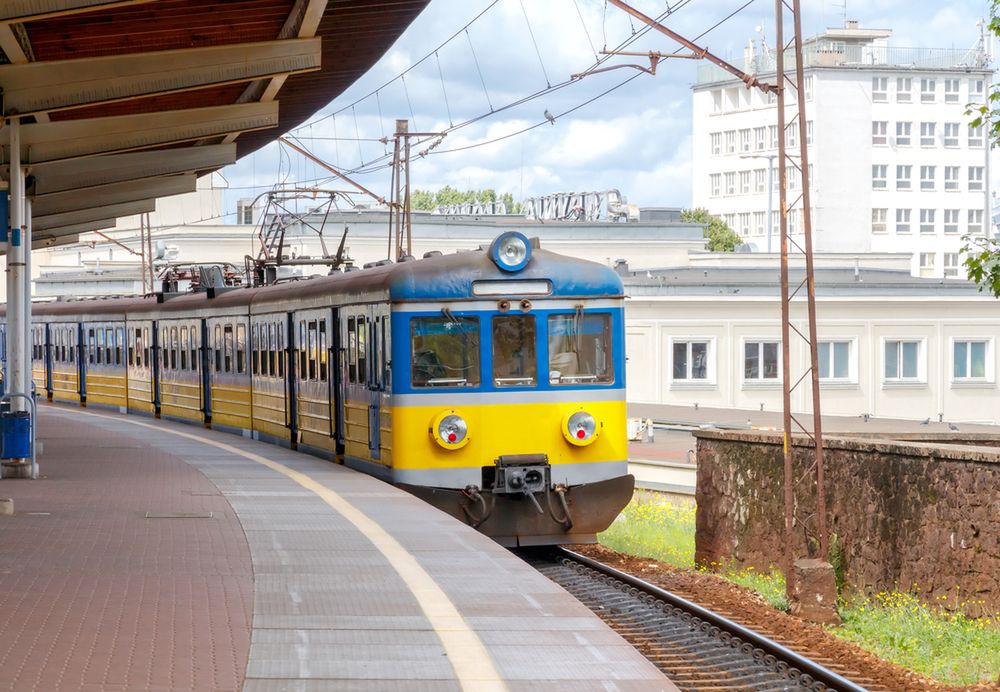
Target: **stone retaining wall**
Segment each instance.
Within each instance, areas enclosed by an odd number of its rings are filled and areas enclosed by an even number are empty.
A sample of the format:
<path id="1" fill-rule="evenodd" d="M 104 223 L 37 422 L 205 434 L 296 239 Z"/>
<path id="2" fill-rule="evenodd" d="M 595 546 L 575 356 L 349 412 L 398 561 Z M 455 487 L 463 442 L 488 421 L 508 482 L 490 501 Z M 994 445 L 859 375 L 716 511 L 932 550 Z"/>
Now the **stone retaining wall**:
<path id="1" fill-rule="evenodd" d="M 906 436 L 911 440 L 827 436 L 825 444 L 827 523 L 833 542 L 842 553 L 843 574 L 847 587 L 867 594 L 892 590 L 915 590 L 926 599 L 975 614 L 1000 611 L 1000 449 L 1000 435 L 975 440 L 929 435 Z M 698 431 L 696 561 L 703 566 L 730 560 L 759 569 L 782 564 L 784 539 L 783 459 L 780 433 Z M 815 540 L 815 486 L 812 475 L 797 487 L 795 533 L 799 557 L 805 557 Z M 812 451 L 805 439 L 793 441 L 795 478 L 811 473 Z"/>

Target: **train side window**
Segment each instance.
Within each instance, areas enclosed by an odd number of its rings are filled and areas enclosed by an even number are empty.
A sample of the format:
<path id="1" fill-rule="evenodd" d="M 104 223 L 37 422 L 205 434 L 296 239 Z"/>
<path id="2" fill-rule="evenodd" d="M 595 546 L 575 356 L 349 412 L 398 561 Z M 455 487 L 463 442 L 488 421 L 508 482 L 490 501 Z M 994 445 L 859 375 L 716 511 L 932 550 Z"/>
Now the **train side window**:
<path id="1" fill-rule="evenodd" d="M 534 315 L 510 314 L 492 317 L 492 348 L 494 385 L 498 387 L 525 386 L 535 386 L 537 382 L 536 327 Z"/>
<path id="2" fill-rule="evenodd" d="M 328 359 L 327 336 L 327 322 L 325 318 L 319 321 L 318 328 L 318 340 L 319 376 L 319 380 L 323 382 L 327 381 L 328 377 Z"/>
<path id="3" fill-rule="evenodd" d="M 161 328 L 160 333 L 159 346 L 161 358 L 161 367 L 165 370 L 168 366 L 168 359 L 169 343 L 167 339 L 168 331 L 166 328 Z"/>
<path id="4" fill-rule="evenodd" d="M 114 329 L 110 328 L 106 328 L 105 331 L 106 338 L 105 345 L 105 363 L 109 365 L 113 365 L 113 357 L 112 359 L 115 344 L 114 333 Z"/>
<path id="5" fill-rule="evenodd" d="M 317 352 L 318 346 L 318 330 L 316 321 L 312 320 L 308 324 L 308 379 L 312 381 L 317 380 L 317 374 L 318 356 Z"/>
<path id="6" fill-rule="evenodd" d="M 190 366 L 191 370 L 197 372 L 199 368 L 199 331 L 200 327 L 197 325 L 192 325 L 190 328 Z"/>
<path id="7" fill-rule="evenodd" d="M 170 368 L 174 370 L 178 369 L 178 359 L 177 354 L 179 342 L 178 333 L 178 327 L 171 327 L 170 331 L 171 335 L 170 350 Z"/>
<path id="8" fill-rule="evenodd" d="M 356 323 L 357 331 L 357 375 L 359 384 L 365 384 L 367 380 L 367 336 L 366 332 L 367 328 L 366 321 L 363 316 L 359 316 Z"/>
<path id="9" fill-rule="evenodd" d="M 214 356 L 215 366 L 214 368 L 216 372 L 222 372 L 222 326 L 217 324 L 214 328 Z"/>
<path id="10" fill-rule="evenodd" d="M 281 378 L 285 378 L 287 356 L 285 349 L 285 329 L 280 321 L 275 324 L 275 333 L 277 372 L 277 377 Z"/>
<path id="11" fill-rule="evenodd" d="M 188 360 L 189 340 L 188 327 L 183 325 L 180 329 L 180 370 L 188 370 Z"/>
<path id="12" fill-rule="evenodd" d="M 125 331 L 124 327 L 116 327 L 115 360 L 115 364 L 119 366 L 123 365 L 123 353 L 125 346 Z"/>
<path id="13" fill-rule="evenodd" d="M 105 339 L 105 334 L 104 329 L 99 328 L 95 330 L 97 339 L 95 351 L 96 351 L 96 364 L 103 364 L 103 358 Z"/>
<path id="14" fill-rule="evenodd" d="M 148 327 L 142 327 L 142 348 L 143 360 L 142 365 L 146 368 L 151 366 L 150 350 L 151 346 L 150 337 L 150 332 Z"/>
<path id="15" fill-rule="evenodd" d="M 139 328 L 134 328 L 133 335 L 134 333 L 134 338 L 129 343 L 127 353 L 127 363 L 128 367 L 133 367 L 136 365 L 135 358 L 137 350 L 140 348 L 140 336 L 141 332 Z"/>
<path id="16" fill-rule="evenodd" d="M 87 335 L 86 349 L 87 351 L 87 359 L 90 364 L 95 364 L 95 354 L 96 350 L 95 341 L 95 330 L 92 328 L 88 328 Z"/>
<path id="17" fill-rule="evenodd" d="M 614 378 L 611 355 L 611 316 L 607 314 L 585 314 L 581 310 L 570 314 L 549 315 L 548 322 L 549 382 L 556 385 L 593 384 L 610 384 Z"/>
<path id="18" fill-rule="evenodd" d="M 307 372 L 308 345 L 306 329 L 306 322 L 303 320 L 299 320 L 299 331 L 297 347 L 298 359 L 298 378 L 303 381 L 308 379 Z"/>
<path id="19" fill-rule="evenodd" d="M 259 365 L 260 361 L 259 354 L 259 325 L 255 323 L 251 325 L 251 343 L 250 347 L 251 353 L 251 372 L 254 376 L 259 375 Z"/>
<path id="20" fill-rule="evenodd" d="M 76 352 L 78 337 L 78 333 L 76 327 L 72 327 L 67 330 L 68 342 L 68 362 L 73 363 L 75 362 Z"/>
<path id="21" fill-rule="evenodd" d="M 267 341 L 266 345 L 267 359 L 266 373 L 269 377 L 273 377 L 276 373 L 275 352 L 275 345 L 274 324 L 269 322 L 266 326 L 267 332 Z"/>
<path id="22" fill-rule="evenodd" d="M 246 372 L 246 361 L 245 357 L 246 349 L 246 326 L 243 324 L 236 324 L 236 372 L 241 374 Z"/>
<path id="23" fill-rule="evenodd" d="M 434 316 L 430 317 L 415 317 L 411 319 L 411 382 L 414 387 L 455 387 L 478 386 L 480 382 L 480 327 L 478 317 L 456 317 L 450 318 Z"/>
<path id="24" fill-rule="evenodd" d="M 355 326 L 356 322 L 355 317 L 349 317 L 347 323 L 347 330 L 348 334 L 347 345 L 348 381 L 352 383 L 357 383 L 357 375 L 356 354 L 357 350 Z"/>
<path id="25" fill-rule="evenodd" d="M 226 324 L 223 329 L 224 337 L 224 369 L 227 374 L 233 372 L 233 324 Z"/>

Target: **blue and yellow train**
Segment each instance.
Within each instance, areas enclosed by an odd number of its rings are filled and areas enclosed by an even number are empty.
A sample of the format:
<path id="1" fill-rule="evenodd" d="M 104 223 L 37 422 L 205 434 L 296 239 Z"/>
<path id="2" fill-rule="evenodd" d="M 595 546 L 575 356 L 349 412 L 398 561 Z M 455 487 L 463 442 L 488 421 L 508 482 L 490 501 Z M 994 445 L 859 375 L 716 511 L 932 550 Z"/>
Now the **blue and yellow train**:
<path id="1" fill-rule="evenodd" d="M 518 232 L 505 232 L 486 249 L 452 254 L 429 253 L 422 258 L 255 289 L 216 290 L 141 298 L 57 302 L 34 306 L 33 374 L 37 391 L 50 399 L 186 421 L 237 432 L 334 459 L 403 487 L 508 546 L 590 541 L 609 524 L 632 496 L 634 480 L 627 472 L 623 304 L 622 281 L 608 267 L 547 252 Z"/>

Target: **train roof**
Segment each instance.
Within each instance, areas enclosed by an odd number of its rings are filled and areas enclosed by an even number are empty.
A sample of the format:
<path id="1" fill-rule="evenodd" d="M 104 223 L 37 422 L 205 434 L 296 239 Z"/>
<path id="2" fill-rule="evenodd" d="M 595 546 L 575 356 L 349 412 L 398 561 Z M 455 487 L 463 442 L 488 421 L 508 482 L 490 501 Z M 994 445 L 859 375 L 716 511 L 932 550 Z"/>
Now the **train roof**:
<path id="1" fill-rule="evenodd" d="M 387 300 L 394 303 L 474 300 L 482 298 L 476 291 L 477 285 L 490 284 L 489 298 L 519 297 L 525 293 L 525 282 L 550 282 L 551 288 L 544 297 L 557 298 L 614 298 L 623 296 L 623 285 L 620 276 L 610 268 L 601 264 L 546 251 L 535 244 L 526 266 L 517 272 L 504 271 L 495 264 L 486 248 L 384 265 L 254 289 L 243 288 L 220 292 L 216 295 L 203 291 L 166 298 L 162 302 L 155 296 L 37 303 L 32 307 L 34 314 L 55 316 L 85 314 L 112 317 L 127 314 L 141 314 L 209 311 L 216 312 L 252 306 L 266 310 L 268 306 L 291 303 L 311 303 L 332 294 L 349 298 Z M 504 290 L 504 282 L 510 282 L 510 292 Z M 5 305 L 0 307 L 0 315 L 5 313 Z M 538 296 L 535 288 L 528 292 Z"/>

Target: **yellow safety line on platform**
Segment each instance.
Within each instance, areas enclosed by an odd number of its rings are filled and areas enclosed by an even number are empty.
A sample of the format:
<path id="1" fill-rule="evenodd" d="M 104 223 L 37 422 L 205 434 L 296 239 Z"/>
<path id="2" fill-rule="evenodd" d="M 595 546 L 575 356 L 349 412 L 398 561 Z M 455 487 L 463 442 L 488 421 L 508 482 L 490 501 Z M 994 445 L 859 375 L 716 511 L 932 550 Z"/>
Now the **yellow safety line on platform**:
<path id="1" fill-rule="evenodd" d="M 305 474 L 256 454 L 242 450 L 230 445 L 193 434 L 164 428 L 134 420 L 52 406 L 48 410 L 104 418 L 183 437 L 231 452 L 260 464 L 286 476 L 304 488 L 313 492 L 366 536 L 386 558 L 412 592 L 441 642 L 463 690 L 471 692 L 489 692 L 508 689 L 482 641 L 434 579 L 404 547 L 378 524 L 334 491 L 324 486 Z"/>

